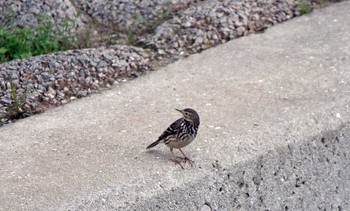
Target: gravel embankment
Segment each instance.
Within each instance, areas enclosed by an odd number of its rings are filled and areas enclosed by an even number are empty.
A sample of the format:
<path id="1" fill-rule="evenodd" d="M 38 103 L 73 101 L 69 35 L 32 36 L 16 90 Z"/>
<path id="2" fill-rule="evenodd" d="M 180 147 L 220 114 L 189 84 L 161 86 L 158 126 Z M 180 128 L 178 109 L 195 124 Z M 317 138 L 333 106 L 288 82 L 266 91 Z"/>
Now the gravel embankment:
<path id="1" fill-rule="evenodd" d="M 213 1 L 187 9 L 175 16 L 170 20 L 158 27 L 155 33 L 150 39 L 152 44 L 155 45 L 160 53 L 165 52 L 170 55 L 175 56 L 181 53 L 190 54 L 202 51 L 212 46 L 252 33 L 261 31 L 277 23 L 285 21 L 299 14 L 297 10 L 297 6 L 295 1 L 286 0 L 264 1 L 257 1 L 245 0 L 243 1 Z"/>
<path id="2" fill-rule="evenodd" d="M 158 24 L 174 14 L 195 4 L 196 0 L 148 0 L 144 1 L 134 0 L 112 0 L 108 1 L 92 0 L 88 1 L 84 0 L 76 0 L 72 3 L 82 11 L 99 24 L 109 28 L 117 29 L 122 32 L 126 32 L 132 30 L 138 33 L 142 33 L 148 31 L 153 24 Z"/>
<path id="3" fill-rule="evenodd" d="M 107 87 L 116 83 L 121 79 L 127 77 L 136 77 L 141 73 L 151 69 L 149 65 L 148 55 L 142 49 L 126 46 L 109 46 L 108 48 L 104 47 L 91 49 L 74 50 L 35 57 L 23 60 L 19 60 L 5 63 L 0 66 L 0 113 L 3 117 L 8 115 L 8 109 L 13 104 L 10 80 L 11 79 L 19 101 L 26 99 L 21 106 L 21 110 L 29 114 L 40 112 L 51 106 L 55 106 L 66 103 L 76 98 L 83 97 L 96 92 L 103 87 Z M 2 120 L 7 122 L 7 119 Z"/>
<path id="4" fill-rule="evenodd" d="M 160 63 L 167 60 L 171 61 L 183 56 L 189 55 L 247 34 L 261 31 L 277 23 L 282 22 L 299 15 L 296 1 L 290 0 L 271 0 L 267 1 L 253 0 L 204 1 L 176 0 L 161 0 L 135 1 L 115 0 L 111 1 L 87 0 L 56 1 L 50 0 L 41 1 L 9 0 L 0 3 L 0 23 L 4 22 L 6 14 L 12 9 L 18 18 L 18 25 L 34 25 L 38 14 L 50 14 L 59 22 L 66 17 L 74 18 L 81 30 L 87 29 L 92 30 L 99 36 L 103 27 L 107 28 L 121 39 L 127 39 L 131 32 L 137 36 L 138 43 L 149 50 L 128 46 L 110 46 L 80 50 L 61 52 L 0 64 L 0 124 L 14 117 L 15 113 L 8 109 L 13 108 L 14 102 L 11 92 L 15 91 L 22 112 L 29 114 L 40 112 L 51 106 L 55 106 L 66 103 L 73 99 L 86 96 L 112 84 L 124 77 L 135 77 L 140 73 L 151 69 L 151 62 Z M 11 90 L 11 79 L 14 85 Z"/>

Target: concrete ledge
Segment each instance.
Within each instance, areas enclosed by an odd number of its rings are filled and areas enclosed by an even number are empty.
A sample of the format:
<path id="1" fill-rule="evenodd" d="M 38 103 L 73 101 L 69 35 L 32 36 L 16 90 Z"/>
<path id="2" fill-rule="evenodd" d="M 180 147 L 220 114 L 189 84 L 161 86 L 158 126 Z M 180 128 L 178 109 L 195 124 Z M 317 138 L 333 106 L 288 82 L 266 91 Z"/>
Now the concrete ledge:
<path id="1" fill-rule="evenodd" d="M 269 29 L 266 33 L 245 37 L 177 62 L 149 75 L 104 92 L 20 121 L 0 128 L 0 202 L 0 210 L 121 210 L 125 209 L 148 210 L 180 209 L 225 210 L 264 210 L 301 210 L 349 210 L 349 182 L 350 168 L 349 150 L 350 34 L 349 15 L 350 1 L 345 1 Z M 194 167 L 186 166 L 184 171 L 169 161 L 170 153 L 164 145 L 146 152 L 145 147 L 157 138 L 162 131 L 179 116 L 174 108 L 192 107 L 199 111 L 202 121 L 198 138 L 184 150 L 195 162 Z"/>
<path id="2" fill-rule="evenodd" d="M 288 144 L 287 146 L 269 150 L 264 154 L 249 161 L 230 166 L 217 160 L 212 164 L 212 168 L 204 178 L 193 184 L 186 184 L 182 187 L 176 188 L 164 194 L 159 195 L 152 199 L 131 204 L 132 209 L 138 210 L 142 209 L 151 210 L 274 210 L 348 210 L 350 206 L 350 195 L 345 193 L 349 193 L 350 187 L 350 177 L 349 152 L 350 128 L 348 124 L 335 130 L 326 132 L 306 140 L 293 140 L 296 144 Z"/>

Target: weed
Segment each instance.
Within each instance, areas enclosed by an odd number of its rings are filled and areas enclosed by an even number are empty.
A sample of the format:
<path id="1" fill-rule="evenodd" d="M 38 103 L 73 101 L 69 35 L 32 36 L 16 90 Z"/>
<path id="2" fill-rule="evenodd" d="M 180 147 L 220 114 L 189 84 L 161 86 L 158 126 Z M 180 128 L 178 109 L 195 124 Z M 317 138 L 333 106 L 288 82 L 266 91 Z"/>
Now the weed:
<path id="1" fill-rule="evenodd" d="M 127 36 L 127 44 L 130 45 L 134 45 L 134 44 L 137 40 L 137 36 L 135 31 L 134 29 L 130 29 L 129 31 L 128 29 Z"/>
<path id="2" fill-rule="evenodd" d="M 117 45 L 121 43 L 119 37 L 117 33 L 109 35 L 105 38 L 104 42 L 108 45 Z"/>
<path id="3" fill-rule="evenodd" d="M 93 30 L 91 28 L 87 28 L 85 29 L 81 32 L 79 36 L 79 40 L 77 42 L 77 46 L 80 48 L 87 48 L 91 47 L 91 43 L 93 34 Z"/>
<path id="4" fill-rule="evenodd" d="M 75 28 L 76 24 L 74 20 L 69 18 L 64 18 L 61 24 L 57 24 L 59 25 L 56 27 L 58 33 L 56 38 L 61 46 L 62 50 L 65 50 L 74 48 L 78 47 L 76 46 L 77 40 L 77 34 L 74 33 Z"/>
<path id="5" fill-rule="evenodd" d="M 312 12 L 313 8 L 312 7 L 311 1 L 309 0 L 297 0 L 298 9 L 301 15 L 306 14 Z"/>
<path id="6" fill-rule="evenodd" d="M 60 23 L 55 25 L 53 18 L 47 15 L 43 15 L 38 18 L 38 24 L 35 26 L 30 26 L 23 28 L 16 26 L 15 21 L 15 15 L 10 15 L 7 19 L 7 23 L 0 23 L 0 63 L 12 60 L 25 58 L 37 55 L 75 48 L 75 44 L 77 39 L 74 30 L 75 24 L 74 20 L 67 18 Z"/>
<path id="7" fill-rule="evenodd" d="M 7 106 L 7 115 L 4 117 L 8 117 L 8 119 L 16 119 L 23 118 L 29 115 L 27 111 L 23 109 L 23 106 L 26 101 L 27 97 L 26 95 L 26 91 L 21 95 L 17 95 L 16 90 L 13 83 L 12 79 L 9 80 L 10 86 L 11 96 L 12 100 L 12 104 Z"/>
<path id="8" fill-rule="evenodd" d="M 133 14 L 132 19 L 133 17 L 134 22 L 128 29 L 126 32 L 127 36 L 127 39 L 126 44 L 128 45 L 132 45 L 144 48 L 148 46 L 149 44 L 148 40 L 138 39 L 143 36 L 141 35 L 154 33 L 154 32 L 157 28 L 159 26 L 167 20 L 173 17 L 173 13 L 171 11 L 167 11 L 160 15 L 153 21 L 146 19 L 145 17 L 138 13 Z"/>
<path id="9" fill-rule="evenodd" d="M 205 48 L 207 49 L 211 47 L 212 45 L 212 43 L 209 39 L 205 44 Z"/>
<path id="10" fill-rule="evenodd" d="M 173 27 L 173 29 L 172 27 L 174 35 L 180 35 L 181 33 L 181 28 L 177 27 Z"/>

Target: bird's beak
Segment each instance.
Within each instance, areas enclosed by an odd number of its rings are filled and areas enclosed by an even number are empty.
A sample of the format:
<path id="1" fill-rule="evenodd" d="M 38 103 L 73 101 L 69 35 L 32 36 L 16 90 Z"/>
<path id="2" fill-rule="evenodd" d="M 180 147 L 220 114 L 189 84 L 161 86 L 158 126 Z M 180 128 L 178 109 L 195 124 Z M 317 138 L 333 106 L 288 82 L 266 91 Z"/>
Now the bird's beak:
<path id="1" fill-rule="evenodd" d="M 174 109 L 177 111 L 181 113 L 183 112 L 183 111 L 179 109 Z"/>

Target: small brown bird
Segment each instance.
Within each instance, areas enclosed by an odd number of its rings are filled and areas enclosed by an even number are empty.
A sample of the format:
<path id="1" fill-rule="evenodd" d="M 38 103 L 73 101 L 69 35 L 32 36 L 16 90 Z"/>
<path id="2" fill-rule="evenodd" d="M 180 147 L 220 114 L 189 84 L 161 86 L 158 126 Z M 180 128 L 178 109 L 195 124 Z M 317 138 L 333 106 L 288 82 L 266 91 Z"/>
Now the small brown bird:
<path id="1" fill-rule="evenodd" d="M 173 151 L 174 148 L 179 149 L 184 157 L 185 161 L 187 161 L 192 165 L 193 161 L 188 158 L 181 149 L 191 143 L 195 138 L 197 134 L 198 128 L 200 124 L 200 119 L 198 113 L 194 110 L 190 108 L 186 108 L 182 110 L 176 109 L 178 111 L 184 116 L 173 123 L 159 136 L 158 140 L 148 146 L 147 149 L 149 149 L 161 143 L 165 143 L 170 149 L 173 157 L 172 161 L 180 165 L 182 169 L 181 161 L 175 158 L 177 157 Z"/>

